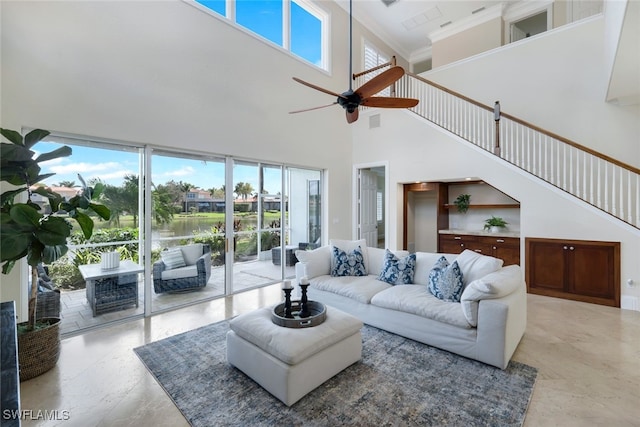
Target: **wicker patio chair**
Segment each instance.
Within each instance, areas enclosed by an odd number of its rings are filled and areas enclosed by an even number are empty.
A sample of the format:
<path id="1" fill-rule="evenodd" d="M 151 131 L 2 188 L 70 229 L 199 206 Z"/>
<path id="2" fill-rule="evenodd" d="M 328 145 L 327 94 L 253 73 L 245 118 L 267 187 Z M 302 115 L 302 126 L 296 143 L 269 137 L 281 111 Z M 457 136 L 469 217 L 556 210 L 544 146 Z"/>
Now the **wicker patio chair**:
<path id="1" fill-rule="evenodd" d="M 191 291 L 199 289 L 206 286 L 211 274 L 211 253 L 209 245 L 200 243 L 175 247 L 161 253 L 162 259 L 153 264 L 153 277 L 154 291 L 157 293 L 170 293 Z M 175 251 L 180 251 L 184 261 L 183 266 L 181 263 L 173 264 L 174 259 L 169 263 L 170 255 L 176 255 Z"/>

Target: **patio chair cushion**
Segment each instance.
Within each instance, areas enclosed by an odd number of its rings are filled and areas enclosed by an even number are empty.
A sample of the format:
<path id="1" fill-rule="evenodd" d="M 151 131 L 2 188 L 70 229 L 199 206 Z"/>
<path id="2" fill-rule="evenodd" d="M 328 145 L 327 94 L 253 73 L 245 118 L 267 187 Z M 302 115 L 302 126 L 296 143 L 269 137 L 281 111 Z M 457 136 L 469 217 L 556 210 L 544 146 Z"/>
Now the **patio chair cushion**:
<path id="1" fill-rule="evenodd" d="M 166 280 L 175 279 L 197 277 L 198 275 L 197 265 L 193 264 L 195 265 L 186 266 L 169 270 L 163 270 L 161 276 L 162 280 Z"/>
<path id="2" fill-rule="evenodd" d="M 188 266 L 196 264 L 197 260 L 203 255 L 203 245 L 200 243 L 195 243 L 187 245 L 183 246 L 180 246 L 180 249 L 184 258 L 185 264 Z"/>
<path id="3" fill-rule="evenodd" d="M 168 270 L 183 267 L 186 265 L 183 255 L 182 251 L 179 249 L 174 249 L 161 252 L 161 257 L 163 262 Z"/>

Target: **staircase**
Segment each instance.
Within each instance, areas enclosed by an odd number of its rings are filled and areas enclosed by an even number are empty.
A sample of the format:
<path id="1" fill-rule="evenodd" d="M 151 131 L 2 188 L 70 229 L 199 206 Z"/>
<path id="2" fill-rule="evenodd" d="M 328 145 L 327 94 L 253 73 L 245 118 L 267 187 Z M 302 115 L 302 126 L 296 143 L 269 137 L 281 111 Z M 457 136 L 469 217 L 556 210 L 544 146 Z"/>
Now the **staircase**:
<path id="1" fill-rule="evenodd" d="M 568 193 L 634 227 L 640 229 L 640 169 L 624 163 L 533 125 L 511 115 L 501 113 L 498 101 L 493 107 L 482 104 L 414 74 L 406 73 L 391 90 L 392 96 L 420 99 L 420 103 L 410 110 L 436 125 Z M 392 62 L 354 76 L 358 87 L 374 75 L 393 65 Z"/>

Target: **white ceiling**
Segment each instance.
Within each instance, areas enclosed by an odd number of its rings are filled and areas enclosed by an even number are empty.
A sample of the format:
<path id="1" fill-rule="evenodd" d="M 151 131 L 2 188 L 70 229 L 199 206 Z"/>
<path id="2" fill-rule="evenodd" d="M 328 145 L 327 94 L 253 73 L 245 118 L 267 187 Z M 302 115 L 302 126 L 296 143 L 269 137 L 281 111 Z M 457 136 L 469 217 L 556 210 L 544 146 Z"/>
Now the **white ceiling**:
<path id="1" fill-rule="evenodd" d="M 441 0 L 437 1 L 423 0 L 397 0 L 389 6 L 385 5 L 382 0 L 353 0 L 353 17 L 387 43 L 402 56 L 409 60 L 419 55 L 431 46 L 431 37 L 444 27 L 440 26 L 447 23 L 457 24 L 480 16 L 498 8 L 505 10 L 514 4 L 524 0 Z M 349 8 L 349 0 L 335 0 L 338 4 L 348 12 Z"/>

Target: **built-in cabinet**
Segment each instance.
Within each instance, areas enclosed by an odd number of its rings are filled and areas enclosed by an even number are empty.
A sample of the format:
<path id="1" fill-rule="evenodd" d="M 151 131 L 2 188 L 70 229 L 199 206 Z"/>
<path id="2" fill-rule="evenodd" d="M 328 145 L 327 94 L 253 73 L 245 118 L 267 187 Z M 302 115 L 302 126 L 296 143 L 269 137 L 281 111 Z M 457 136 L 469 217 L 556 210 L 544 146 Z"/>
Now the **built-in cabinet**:
<path id="1" fill-rule="evenodd" d="M 610 242 L 536 238 L 525 238 L 526 270 L 525 274 L 529 293 L 575 300 L 611 306 L 620 307 L 620 242 Z"/>
<path id="2" fill-rule="evenodd" d="M 490 236 L 483 235 L 457 234 L 441 233 L 439 235 L 439 252 L 448 253 L 460 253 L 466 249 L 472 250 L 481 254 L 495 257 L 503 260 L 505 265 L 520 264 L 520 239 L 516 237 Z"/>
<path id="3" fill-rule="evenodd" d="M 455 182 L 441 182 L 413 183 L 404 185 L 404 228 L 403 241 L 404 249 L 413 250 L 411 243 L 418 234 L 415 230 L 418 226 L 416 216 L 417 208 L 411 205 L 412 201 L 420 199 L 415 195 L 427 192 L 433 194 L 433 215 L 429 216 L 436 219 L 426 227 L 433 227 L 436 232 L 434 245 L 437 245 L 437 251 L 443 253 L 460 253 L 466 249 L 503 259 L 506 265 L 520 264 L 519 203 L 483 181 L 457 181 Z M 483 230 L 484 220 L 493 215 L 507 217 L 510 227 L 502 233 L 490 233 Z M 471 198 L 468 213 L 459 213 L 453 201 L 461 194 L 470 194 Z"/>

